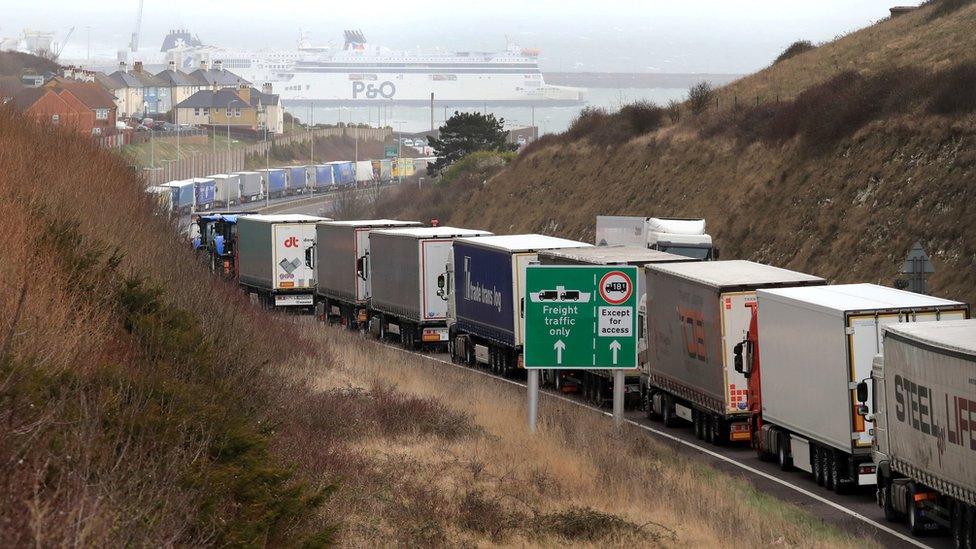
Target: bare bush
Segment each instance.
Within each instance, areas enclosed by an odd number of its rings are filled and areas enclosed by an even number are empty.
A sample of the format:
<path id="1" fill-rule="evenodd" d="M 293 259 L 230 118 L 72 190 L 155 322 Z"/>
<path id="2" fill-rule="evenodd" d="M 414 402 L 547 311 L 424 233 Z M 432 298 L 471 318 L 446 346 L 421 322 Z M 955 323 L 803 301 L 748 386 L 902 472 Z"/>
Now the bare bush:
<path id="1" fill-rule="evenodd" d="M 799 40 L 790 45 L 777 57 L 773 63 L 774 65 L 781 62 L 816 48 L 816 47 L 810 40 Z"/>
<path id="2" fill-rule="evenodd" d="M 681 102 L 671 99 L 668 103 L 666 109 L 667 114 L 669 119 L 672 124 L 675 124 L 679 122 L 681 117 Z"/>
<path id="3" fill-rule="evenodd" d="M 713 101 L 714 92 L 710 83 L 703 81 L 694 85 L 689 89 L 688 96 L 688 102 L 691 112 L 698 115 L 706 111 Z"/>

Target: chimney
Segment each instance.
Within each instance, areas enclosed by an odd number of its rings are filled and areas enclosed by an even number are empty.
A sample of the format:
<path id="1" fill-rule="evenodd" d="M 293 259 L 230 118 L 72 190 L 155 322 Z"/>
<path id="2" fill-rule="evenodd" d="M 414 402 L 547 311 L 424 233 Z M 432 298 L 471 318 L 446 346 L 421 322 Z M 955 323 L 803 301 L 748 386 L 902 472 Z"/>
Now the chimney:
<path id="1" fill-rule="evenodd" d="M 176 65 L 174 60 L 170 60 L 168 63 L 168 69 L 171 71 L 175 71 Z"/>
<path id="2" fill-rule="evenodd" d="M 200 62 L 200 68 L 205 71 L 208 69 L 208 64 L 206 60 L 207 59 L 201 59 Z"/>
<path id="3" fill-rule="evenodd" d="M 135 61 L 134 64 L 134 71 L 140 74 L 143 70 L 143 62 L 141 61 Z"/>
<path id="4" fill-rule="evenodd" d="M 242 82 L 239 79 L 238 84 L 238 94 L 244 102 L 250 105 L 250 98 L 251 88 L 247 84 Z"/>
<path id="5" fill-rule="evenodd" d="M 118 69 L 121 72 L 126 72 L 126 65 L 125 61 L 120 61 Z"/>
<path id="6" fill-rule="evenodd" d="M 214 62 L 214 69 L 218 71 L 221 71 L 222 69 L 222 60 L 218 60 Z"/>
<path id="7" fill-rule="evenodd" d="M 262 93 L 266 94 L 270 94 L 269 95 L 273 93 L 273 88 L 272 83 L 268 82 L 267 82 L 263 84 L 262 89 Z"/>

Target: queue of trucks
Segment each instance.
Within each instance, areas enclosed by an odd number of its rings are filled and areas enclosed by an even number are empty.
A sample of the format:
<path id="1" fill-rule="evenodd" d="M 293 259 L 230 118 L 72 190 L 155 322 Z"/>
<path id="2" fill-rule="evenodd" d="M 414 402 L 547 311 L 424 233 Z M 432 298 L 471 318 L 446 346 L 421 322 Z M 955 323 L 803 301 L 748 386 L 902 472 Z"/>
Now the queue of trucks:
<path id="1" fill-rule="evenodd" d="M 719 259 L 701 220 L 665 218 L 599 218 L 597 245 L 536 234 L 496 235 L 483 231 L 392 220 L 334 221 L 309 215 L 221 215 L 207 241 L 232 255 L 211 256 L 216 273 L 236 269 L 239 285 L 263 306 L 314 310 L 319 319 L 361 330 L 407 348 L 446 351 L 456 363 L 483 367 L 506 377 L 522 370 L 525 336 L 523 292 L 527 265 L 633 265 L 639 267 L 639 368 L 625 373 L 625 399 L 668 427 L 689 426 L 697 438 L 716 444 L 749 444 L 761 458 L 777 462 L 782 469 L 806 472 L 817 484 L 840 493 L 869 485 L 889 520 L 906 519 L 913 533 L 948 530 L 959 547 L 973 547 L 976 510 L 976 326 L 967 304 L 873 284 L 830 284 L 822 277 L 749 261 Z M 543 384 L 603 406 L 610 401 L 612 382 L 609 370 L 543 370 Z"/>
<path id="2" fill-rule="evenodd" d="M 201 178 L 172 181 L 149 187 L 146 191 L 155 197 L 161 210 L 184 216 L 193 212 L 203 212 L 245 204 L 267 198 L 278 198 L 310 192 L 320 192 L 376 184 L 392 183 L 396 177 L 412 176 L 420 166 L 425 167 L 428 159 L 417 159 L 403 158 L 395 162 L 391 159 L 360 161 L 335 161 L 316 165 L 261 169 L 254 171 L 243 171 L 226 174 L 216 174 Z"/>

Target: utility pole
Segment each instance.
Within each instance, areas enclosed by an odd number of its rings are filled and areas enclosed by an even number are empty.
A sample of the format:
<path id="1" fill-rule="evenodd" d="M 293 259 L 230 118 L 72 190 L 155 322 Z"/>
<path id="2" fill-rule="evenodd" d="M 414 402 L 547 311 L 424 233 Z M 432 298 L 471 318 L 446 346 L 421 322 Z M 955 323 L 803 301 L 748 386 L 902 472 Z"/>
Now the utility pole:
<path id="1" fill-rule="evenodd" d="M 270 148 L 268 142 L 268 134 L 267 121 L 266 119 L 264 130 L 264 137 L 266 153 L 266 162 L 267 176 L 270 181 Z M 270 206 L 270 193 L 266 193 L 266 207 Z"/>
<path id="2" fill-rule="evenodd" d="M 433 92 L 431 92 L 430 97 L 430 129 L 433 133 L 434 129 L 434 98 L 435 96 Z"/>

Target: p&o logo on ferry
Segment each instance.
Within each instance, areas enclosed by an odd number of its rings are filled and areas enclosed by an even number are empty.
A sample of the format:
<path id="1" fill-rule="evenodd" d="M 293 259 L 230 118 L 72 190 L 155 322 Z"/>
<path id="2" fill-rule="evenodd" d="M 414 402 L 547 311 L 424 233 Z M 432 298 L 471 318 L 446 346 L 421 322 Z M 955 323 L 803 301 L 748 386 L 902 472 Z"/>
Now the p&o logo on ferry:
<path id="1" fill-rule="evenodd" d="M 386 99 L 392 99 L 396 93 L 396 87 L 394 83 L 389 81 L 385 81 L 378 85 L 370 83 L 370 84 L 360 81 L 354 81 L 352 84 L 352 91 L 353 99 L 359 99 L 361 94 L 367 99 L 375 99 L 379 97 Z"/>

